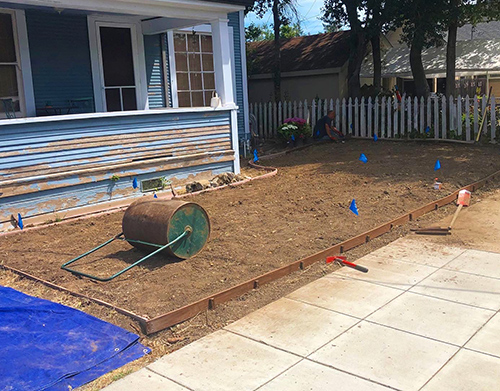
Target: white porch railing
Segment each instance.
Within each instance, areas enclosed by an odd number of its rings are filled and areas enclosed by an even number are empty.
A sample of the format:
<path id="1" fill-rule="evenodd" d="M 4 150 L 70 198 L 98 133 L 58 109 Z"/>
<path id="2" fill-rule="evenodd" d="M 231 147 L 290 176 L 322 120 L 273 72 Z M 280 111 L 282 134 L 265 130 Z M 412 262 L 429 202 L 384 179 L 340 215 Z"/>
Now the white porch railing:
<path id="1" fill-rule="evenodd" d="M 475 139 L 484 117 L 483 135 L 486 139 L 500 141 L 500 103 L 493 95 L 488 102 L 488 96 L 456 97 L 433 96 L 425 100 L 403 96 L 401 101 L 396 98 L 385 97 L 381 98 L 343 99 L 320 99 L 312 101 L 287 101 L 250 104 L 250 112 L 256 116 L 259 137 L 267 139 L 276 137 L 278 127 L 288 118 L 297 117 L 306 119 L 312 126 L 331 109 L 336 111 L 336 127 L 344 133 L 350 133 L 355 137 L 373 137 L 375 133 L 380 138 L 401 138 L 405 137 L 416 138 L 450 139 L 471 141 Z"/>

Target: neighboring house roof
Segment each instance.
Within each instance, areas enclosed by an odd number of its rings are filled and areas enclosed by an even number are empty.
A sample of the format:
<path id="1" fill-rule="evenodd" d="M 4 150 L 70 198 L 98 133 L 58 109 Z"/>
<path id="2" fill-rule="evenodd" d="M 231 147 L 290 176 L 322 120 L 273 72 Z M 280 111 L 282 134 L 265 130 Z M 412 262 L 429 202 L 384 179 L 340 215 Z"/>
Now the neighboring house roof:
<path id="1" fill-rule="evenodd" d="M 486 23 L 480 23 L 475 26 L 469 24 L 459 28 L 457 34 L 457 40 L 461 41 L 470 40 L 500 39 L 500 21 L 493 21 Z"/>
<path id="2" fill-rule="evenodd" d="M 349 41 L 350 31 L 339 31 L 339 32 L 320 34 L 286 39 L 282 39 L 281 54 L 282 63 L 281 72 L 287 72 L 306 71 L 341 67 L 345 64 L 349 57 Z M 247 48 L 249 62 L 248 75 L 269 74 L 273 73 L 274 56 L 274 41 L 261 41 L 248 43 Z"/>
<path id="3" fill-rule="evenodd" d="M 500 72 L 500 39 L 494 39 L 492 40 L 485 40 L 461 41 L 457 42 L 456 55 L 456 70 L 457 74 L 461 74 L 476 72 Z M 411 69 L 409 59 L 410 49 L 406 47 L 391 48 L 383 57 L 382 64 L 382 73 L 383 77 L 412 77 Z M 424 50 L 422 56 L 424 68 L 427 75 L 433 75 L 440 77 L 446 73 L 446 45 L 438 48 L 431 48 Z M 362 66 L 361 73 L 361 77 L 372 77 L 373 73 L 373 64 L 372 57 L 368 56 L 365 60 Z"/>

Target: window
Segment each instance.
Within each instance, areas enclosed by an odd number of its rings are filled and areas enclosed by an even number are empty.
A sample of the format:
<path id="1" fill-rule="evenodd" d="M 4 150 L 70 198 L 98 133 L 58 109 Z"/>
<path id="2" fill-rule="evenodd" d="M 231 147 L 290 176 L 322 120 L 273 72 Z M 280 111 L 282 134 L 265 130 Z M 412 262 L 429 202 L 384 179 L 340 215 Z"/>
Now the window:
<path id="1" fill-rule="evenodd" d="M 179 107 L 196 107 L 209 106 L 212 96 L 215 91 L 215 79 L 212 37 L 206 34 L 190 33 L 174 33 L 174 47 Z"/>
<path id="2" fill-rule="evenodd" d="M 15 112 L 21 112 L 19 80 L 21 79 L 20 69 L 20 65 L 17 52 L 12 14 L 0 12 L 0 100 L 12 100 L 12 105 Z M 5 119 L 5 105 L 0 101 L 0 117 Z"/>

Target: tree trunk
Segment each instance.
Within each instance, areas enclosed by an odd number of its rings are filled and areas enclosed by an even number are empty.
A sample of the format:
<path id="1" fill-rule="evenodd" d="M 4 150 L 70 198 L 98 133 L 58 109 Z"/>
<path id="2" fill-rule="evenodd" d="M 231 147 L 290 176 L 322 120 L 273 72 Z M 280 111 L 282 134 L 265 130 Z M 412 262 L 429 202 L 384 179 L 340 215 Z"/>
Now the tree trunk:
<path id="1" fill-rule="evenodd" d="M 349 23 L 351 29 L 350 36 L 350 53 L 348 67 L 348 89 L 349 97 L 355 98 L 361 96 L 360 73 L 361 67 L 366 51 L 367 40 L 365 32 L 359 20 L 357 10 L 358 12 L 358 2 L 355 0 L 343 0 L 343 2 L 346 7 Z"/>
<path id="2" fill-rule="evenodd" d="M 274 0 L 272 10 L 273 10 L 274 26 L 274 70 L 273 74 L 274 88 L 274 100 L 277 102 L 281 101 L 281 56 L 280 33 L 281 21 L 279 9 L 279 0 Z"/>
<path id="3" fill-rule="evenodd" d="M 429 94 L 429 85 L 428 85 L 422 60 L 422 55 L 423 45 L 420 43 L 421 41 L 418 37 L 412 41 L 410 52 L 410 63 L 414 81 L 415 85 L 415 93 L 417 97 L 422 97 L 427 98 Z"/>
<path id="4" fill-rule="evenodd" d="M 456 20 L 450 23 L 448 31 L 447 53 L 446 56 L 446 97 L 455 96 L 455 92 L 456 90 L 455 86 L 456 68 L 456 48 L 457 36 L 458 24 Z"/>
<path id="5" fill-rule="evenodd" d="M 361 67 L 366 51 L 367 45 L 367 41 L 365 33 L 361 31 L 356 34 L 352 32 L 351 41 L 351 47 L 349 60 L 348 67 L 348 87 L 349 97 L 355 98 L 359 98 L 361 94 L 360 75 Z"/>
<path id="6" fill-rule="evenodd" d="M 380 39 L 380 35 L 377 35 L 371 38 L 372 52 L 373 62 L 374 66 L 374 70 L 373 85 L 375 89 L 377 95 L 380 93 L 382 85 L 382 69 L 381 52 Z"/>

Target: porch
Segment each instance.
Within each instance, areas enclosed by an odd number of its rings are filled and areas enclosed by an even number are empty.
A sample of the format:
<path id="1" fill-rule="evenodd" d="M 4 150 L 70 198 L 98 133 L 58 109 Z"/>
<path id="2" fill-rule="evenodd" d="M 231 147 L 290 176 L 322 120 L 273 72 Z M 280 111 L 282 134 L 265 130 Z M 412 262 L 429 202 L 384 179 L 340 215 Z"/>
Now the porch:
<path id="1" fill-rule="evenodd" d="M 15 0 L 0 3 L 0 33 L 4 49 L 0 51 L 0 115 L 5 119 L 0 119 L 0 230 L 12 229 L 12 216 L 19 214 L 28 221 L 48 213 L 61 213 L 83 207 L 102 206 L 142 195 L 148 181 L 170 181 L 180 186 L 186 181 L 230 171 L 239 173 L 239 142 L 245 135 L 245 116 L 244 56 L 241 51 L 244 1 L 228 4 L 224 2 L 151 0 L 138 2 L 108 0 L 80 2 L 71 0 L 59 1 L 55 9 L 52 1 Z M 219 107 L 210 107 L 211 98 L 216 92 L 220 97 Z"/>

